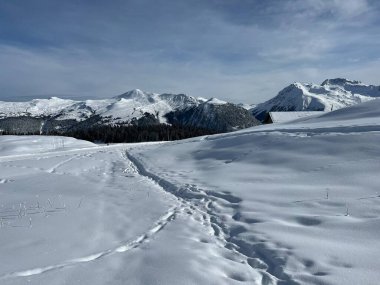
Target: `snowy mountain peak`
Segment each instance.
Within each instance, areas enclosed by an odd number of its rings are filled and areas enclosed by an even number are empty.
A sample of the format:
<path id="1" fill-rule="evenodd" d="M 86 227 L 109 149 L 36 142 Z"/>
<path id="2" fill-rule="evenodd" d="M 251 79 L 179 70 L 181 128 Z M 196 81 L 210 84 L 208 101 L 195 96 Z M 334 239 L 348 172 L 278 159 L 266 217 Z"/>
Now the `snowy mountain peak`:
<path id="1" fill-rule="evenodd" d="M 133 99 L 150 96 L 150 95 L 154 95 L 151 93 L 143 92 L 142 90 L 138 89 L 133 89 L 115 97 L 113 98 L 118 99 Z"/>
<path id="2" fill-rule="evenodd" d="M 223 105 L 228 103 L 225 101 L 220 100 L 216 98 L 212 98 L 208 100 L 204 103 L 216 105 Z"/>
<path id="3" fill-rule="evenodd" d="M 328 85 L 336 85 L 343 86 L 347 84 L 356 85 L 362 85 L 362 82 L 354 80 L 350 80 L 345 78 L 336 78 L 334 79 L 327 79 L 323 81 L 321 85 L 323 86 Z"/>
<path id="4" fill-rule="evenodd" d="M 293 89 L 294 88 L 302 89 L 305 84 L 306 83 L 297 82 L 295 82 L 290 85 Z"/>
<path id="5" fill-rule="evenodd" d="M 330 111 L 354 105 L 363 102 L 371 100 L 380 96 L 380 86 L 366 85 L 358 81 L 350 80 L 342 78 L 336 78 L 334 79 L 326 79 L 321 85 L 310 83 L 304 83 L 296 82 L 291 84 L 279 92 L 277 96 L 263 103 L 259 104 L 251 110 L 254 116 L 260 120 L 264 120 L 268 112 L 273 111 Z"/>
<path id="6" fill-rule="evenodd" d="M 284 96 L 284 95 L 297 93 L 302 94 L 304 90 L 304 85 L 306 85 L 299 82 L 294 82 L 280 91 L 278 95 L 280 95 Z"/>

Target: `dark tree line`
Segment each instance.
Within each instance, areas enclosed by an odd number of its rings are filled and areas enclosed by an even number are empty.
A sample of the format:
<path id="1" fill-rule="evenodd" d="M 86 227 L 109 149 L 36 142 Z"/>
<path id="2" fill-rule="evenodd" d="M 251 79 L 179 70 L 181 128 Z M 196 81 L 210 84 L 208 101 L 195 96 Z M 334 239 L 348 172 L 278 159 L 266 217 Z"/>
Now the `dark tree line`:
<path id="1" fill-rule="evenodd" d="M 124 142 L 128 143 L 137 142 L 178 140 L 192 137 L 213 134 L 217 132 L 212 130 L 190 126 L 171 125 L 161 124 L 156 124 L 154 125 L 94 125 L 90 127 L 85 127 L 68 130 L 53 130 L 49 131 L 48 135 L 68 136 L 93 142 L 116 143 L 120 143 Z M 32 128 L 29 132 L 27 128 L 17 129 L 0 129 L 0 135 L 40 135 L 40 132 Z"/>
<path id="2" fill-rule="evenodd" d="M 116 143 L 120 143 L 124 142 L 128 143 L 137 142 L 177 140 L 203 135 L 214 134 L 215 132 L 211 130 L 193 127 L 179 126 L 175 125 L 157 124 L 159 125 L 143 126 L 137 126 L 133 125 L 127 126 L 116 126 L 106 125 L 94 126 L 90 128 L 74 130 L 63 133 L 56 133 L 56 135 L 63 135 L 93 142 Z M 49 134 L 54 135 L 54 132 Z"/>
<path id="3" fill-rule="evenodd" d="M 0 135 L 40 135 L 40 132 L 34 131 L 14 131 L 4 130 L 0 130 Z"/>

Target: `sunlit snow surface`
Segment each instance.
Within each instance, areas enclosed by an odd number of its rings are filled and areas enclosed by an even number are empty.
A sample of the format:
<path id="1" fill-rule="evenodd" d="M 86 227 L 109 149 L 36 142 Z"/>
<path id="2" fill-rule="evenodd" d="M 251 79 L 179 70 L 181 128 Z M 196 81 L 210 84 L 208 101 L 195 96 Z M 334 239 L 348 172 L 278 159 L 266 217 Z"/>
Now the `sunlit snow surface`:
<path id="1" fill-rule="evenodd" d="M 323 115 L 324 112 L 318 111 L 293 111 L 295 112 L 289 111 L 287 111 L 282 112 L 270 112 L 269 114 L 272 121 L 272 123 L 281 123 L 293 121 L 295 120 L 313 116 L 318 116 Z"/>
<path id="2" fill-rule="evenodd" d="M 380 99 L 330 113 L 317 118 L 302 119 L 294 123 L 261 126 L 233 133 L 191 139 L 169 143 L 98 146 L 85 142 L 55 137 L 0 137 L 0 265 L 0 284 L 376 284 L 380 277 L 380 177 Z"/>

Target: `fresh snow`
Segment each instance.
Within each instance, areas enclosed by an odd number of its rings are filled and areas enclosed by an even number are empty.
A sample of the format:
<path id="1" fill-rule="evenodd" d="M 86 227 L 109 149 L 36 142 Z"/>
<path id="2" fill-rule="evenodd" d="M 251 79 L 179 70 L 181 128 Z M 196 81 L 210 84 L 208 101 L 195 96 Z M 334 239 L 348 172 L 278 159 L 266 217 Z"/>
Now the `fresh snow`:
<path id="1" fill-rule="evenodd" d="M 379 184 L 380 154 L 380 99 L 329 113 L 316 118 L 304 118 L 288 124 L 266 125 L 226 134 L 202 137 L 167 143 L 120 144 L 101 146 L 69 138 L 51 137 L 0 137 L 0 263 L 0 284 L 376 284 L 380 276 L 380 202 Z"/>
<path id="2" fill-rule="evenodd" d="M 358 81 L 353 81 L 346 79 L 336 78 L 338 79 L 327 79 L 320 85 L 312 83 L 305 83 L 295 82 L 282 90 L 273 98 L 252 108 L 251 110 L 255 116 L 263 117 L 261 115 L 271 111 L 331 111 L 343 108 L 372 100 L 376 98 L 380 97 L 380 86 L 368 85 L 362 83 Z"/>
<path id="3" fill-rule="evenodd" d="M 20 155 L 41 153 L 82 148 L 94 147 L 94 144 L 86 141 L 77 140 L 73 138 L 56 136 L 49 136 L 51 137 L 43 136 L 0 136 L 0 157 L 12 155 Z"/>
<path id="4" fill-rule="evenodd" d="M 238 106 L 243 108 L 247 110 L 250 110 L 256 107 L 256 104 L 248 104 L 244 103 L 241 103 L 237 104 Z"/>
<path id="5" fill-rule="evenodd" d="M 281 123 L 288 122 L 307 117 L 316 116 L 318 116 L 323 114 L 326 112 L 318 111 L 297 111 L 293 112 L 289 111 L 290 112 L 270 112 L 269 114 L 271 119 L 273 123 Z"/>
<path id="6" fill-rule="evenodd" d="M 220 100 L 216 98 L 212 98 L 210 99 L 205 103 L 216 105 L 223 105 L 228 103 L 225 101 Z"/>

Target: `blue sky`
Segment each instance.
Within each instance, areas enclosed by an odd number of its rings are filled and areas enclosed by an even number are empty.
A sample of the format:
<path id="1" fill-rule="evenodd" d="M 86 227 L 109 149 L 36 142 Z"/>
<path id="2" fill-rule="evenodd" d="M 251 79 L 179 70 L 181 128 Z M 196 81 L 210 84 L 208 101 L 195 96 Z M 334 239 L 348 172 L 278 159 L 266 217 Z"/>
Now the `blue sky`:
<path id="1" fill-rule="evenodd" d="M 380 85 L 380 1 L 374 0 L 146 0 L 116 0 L 110 1 L 88 0 L 10 0 L 0 2 L 0 100 L 21 100 L 28 97 L 63 96 L 74 98 L 107 98 L 137 87 L 146 91 L 184 93 L 194 96 L 215 97 L 235 102 L 258 103 L 275 96 L 279 90 L 295 81 L 321 83 L 325 78 L 344 77 Z"/>

